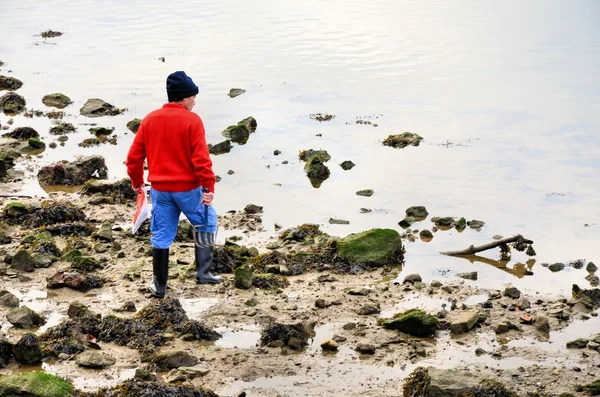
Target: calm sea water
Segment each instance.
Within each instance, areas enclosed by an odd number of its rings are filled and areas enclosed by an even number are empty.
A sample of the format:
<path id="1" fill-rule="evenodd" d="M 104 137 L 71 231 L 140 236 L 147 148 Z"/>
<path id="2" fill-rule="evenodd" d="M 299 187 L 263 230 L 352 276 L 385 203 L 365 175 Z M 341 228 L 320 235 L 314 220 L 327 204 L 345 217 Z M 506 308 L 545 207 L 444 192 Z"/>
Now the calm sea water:
<path id="1" fill-rule="evenodd" d="M 407 243 L 405 272 L 420 272 L 426 280 L 453 276 L 457 272 L 479 270 L 479 285 L 500 288 L 506 283 L 543 292 L 568 292 L 573 282 L 586 286 L 585 270 L 568 269 L 556 275 L 540 265 L 580 258 L 600 262 L 600 120 L 600 24 L 600 4 L 596 1 L 371 1 L 196 1 L 163 2 L 25 0 L 3 4 L 0 28 L 0 59 L 6 63 L 0 73 L 21 79 L 29 108 L 47 110 L 40 100 L 46 93 L 63 92 L 74 100 L 65 119 L 79 126 L 64 148 L 50 149 L 34 161 L 35 167 L 78 155 L 101 154 L 107 159 L 111 180 L 125 176 L 124 159 L 133 137 L 124 126 L 129 119 L 142 117 L 165 101 L 164 80 L 171 71 L 185 70 L 201 88 L 195 110 L 204 119 L 209 143 L 222 141 L 221 130 L 252 114 L 260 126 L 246 145 L 234 147 L 230 154 L 213 157 L 215 172 L 224 178 L 217 186 L 215 206 L 222 212 L 252 203 L 264 206 L 265 235 L 272 233 L 275 221 L 287 227 L 309 222 L 321 224 L 328 233 L 341 236 L 375 227 L 398 228 L 407 206 L 425 205 L 432 216 L 453 216 L 486 221 L 480 232 L 474 230 L 437 232 L 432 242 Z M 534 240 L 538 256 L 529 264 L 534 275 L 519 278 L 484 263 L 440 256 L 437 252 L 486 243 L 496 234 L 507 236 L 519 233 Z M 326 149 L 331 155 L 331 176 L 318 190 L 311 186 L 296 155 L 303 149 Z M 82 118 L 78 110 L 87 99 L 97 97 L 129 110 L 122 116 L 97 119 Z M 76 145 L 89 136 L 87 122 L 116 129 L 120 145 L 83 149 Z M 397 150 L 382 146 L 384 137 L 406 131 L 418 133 L 425 139 L 421 146 Z M 14 126 L 33 126 L 50 142 L 48 119 L 17 117 Z M 332 122 L 318 123 L 308 116 L 321 111 L 336 115 Z M 65 32 L 62 37 L 45 41 L 36 34 L 49 29 Z M 520 269 L 528 258 L 516 253 L 508 269 Z M 45 194 L 33 178 L 22 193 Z M 233 86 L 246 89 L 247 93 L 232 100 L 226 95 Z M 343 160 L 352 160 L 357 166 L 348 172 L 338 166 Z M 376 192 L 371 198 L 359 197 L 354 192 L 369 188 Z M 329 217 L 348 220 L 350 225 L 328 225 Z M 379 126 L 355 124 L 357 117 L 372 121 Z M 431 228 L 429 219 L 413 226 L 418 229 Z M 360 214 L 361 207 L 373 209 L 372 213 Z M 9 118 L 0 114 L 2 125 Z"/>

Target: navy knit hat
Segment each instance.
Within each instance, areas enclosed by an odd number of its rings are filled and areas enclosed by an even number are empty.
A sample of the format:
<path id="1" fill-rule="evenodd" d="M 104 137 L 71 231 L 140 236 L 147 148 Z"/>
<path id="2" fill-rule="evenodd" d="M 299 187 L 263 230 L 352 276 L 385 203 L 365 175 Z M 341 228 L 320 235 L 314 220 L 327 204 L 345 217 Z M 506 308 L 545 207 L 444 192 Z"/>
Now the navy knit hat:
<path id="1" fill-rule="evenodd" d="M 186 75 L 185 71 L 176 71 L 168 76 L 166 83 L 166 87 L 168 99 L 169 102 L 175 102 L 191 96 L 197 95 L 199 91 L 198 87 L 195 84 L 190 77 Z"/>

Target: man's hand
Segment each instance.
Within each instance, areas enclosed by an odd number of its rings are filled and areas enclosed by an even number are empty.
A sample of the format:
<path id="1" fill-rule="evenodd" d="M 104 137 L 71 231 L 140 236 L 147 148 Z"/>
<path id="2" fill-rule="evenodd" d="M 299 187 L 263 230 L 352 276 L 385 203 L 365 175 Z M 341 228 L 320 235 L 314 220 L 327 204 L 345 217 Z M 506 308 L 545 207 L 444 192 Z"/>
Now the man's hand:
<path id="1" fill-rule="evenodd" d="M 210 206 L 211 205 L 214 198 L 214 193 L 212 192 L 205 192 L 207 193 L 203 193 L 202 197 L 201 204 L 206 204 L 204 205 Z"/>
<path id="2" fill-rule="evenodd" d="M 136 194 L 140 194 L 144 193 L 144 185 L 140 185 L 142 186 L 132 186 L 132 188 Z"/>

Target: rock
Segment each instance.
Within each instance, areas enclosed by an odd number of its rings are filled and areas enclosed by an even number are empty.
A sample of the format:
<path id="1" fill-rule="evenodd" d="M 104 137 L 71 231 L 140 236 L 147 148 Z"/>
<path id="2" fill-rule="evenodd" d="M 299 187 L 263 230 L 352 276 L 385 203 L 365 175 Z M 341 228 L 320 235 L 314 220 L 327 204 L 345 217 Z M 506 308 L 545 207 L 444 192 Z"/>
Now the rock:
<path id="1" fill-rule="evenodd" d="M 310 150 L 302 150 L 299 155 L 299 159 L 306 162 L 304 170 L 313 187 L 318 188 L 322 183 L 324 181 L 330 177 L 330 170 L 325 164 L 332 157 L 324 150 Z"/>
<path id="2" fill-rule="evenodd" d="M 405 218 L 398 223 L 399 226 L 406 229 L 407 228 L 409 228 L 412 224 L 416 222 L 416 220 L 415 218 L 410 216 L 406 216 Z"/>
<path id="3" fill-rule="evenodd" d="M 175 383 L 189 381 L 207 375 L 210 371 L 209 369 L 205 368 L 202 369 L 181 367 L 170 371 L 165 378 L 166 383 Z"/>
<path id="4" fill-rule="evenodd" d="M 593 262 L 589 262 L 586 267 L 586 270 L 589 272 L 594 272 L 598 270 L 598 268 Z"/>
<path id="5" fill-rule="evenodd" d="M 18 297 L 6 290 L 1 290 L 0 293 L 0 306 L 7 308 L 15 308 L 19 307 L 20 302 Z"/>
<path id="6" fill-rule="evenodd" d="M 119 109 L 112 105 L 100 99 L 96 98 L 92 98 L 87 100 L 87 101 L 84 105 L 80 110 L 81 115 L 88 117 L 115 116 L 123 113 L 127 109 Z"/>
<path id="7" fill-rule="evenodd" d="M 360 190 L 356 192 L 356 195 L 361 196 L 367 197 L 371 197 L 374 193 L 375 192 L 371 189 L 367 189 L 363 190 Z"/>
<path id="8" fill-rule="evenodd" d="M 337 246 L 337 252 L 338 258 L 346 261 L 352 265 L 359 265 L 374 268 L 397 264 L 403 262 L 403 249 L 401 237 L 396 230 L 388 229 L 373 229 L 368 231 L 347 236 L 338 241 Z"/>
<path id="9" fill-rule="evenodd" d="M 420 231 L 420 234 L 419 234 L 422 239 L 432 239 L 433 237 L 433 233 L 427 229 L 424 229 Z"/>
<path id="10" fill-rule="evenodd" d="M 255 132 L 257 125 L 257 121 L 252 117 L 248 117 L 234 125 L 227 127 L 222 133 L 223 136 L 227 138 L 233 142 L 240 144 L 245 144 L 248 140 L 251 133 Z"/>
<path id="11" fill-rule="evenodd" d="M 415 309 L 402 313 L 396 314 L 393 318 L 380 320 L 380 324 L 387 329 L 394 329 L 415 336 L 427 336 L 433 334 L 437 328 L 438 323 L 438 319 L 434 316 L 427 314 L 419 309 Z"/>
<path id="12" fill-rule="evenodd" d="M 477 280 L 478 278 L 478 272 L 474 271 L 475 272 L 471 272 L 461 273 L 457 274 L 457 277 L 470 280 Z"/>
<path id="13" fill-rule="evenodd" d="M 0 98 L 0 108 L 4 113 L 9 115 L 16 114 L 20 113 L 26 110 L 26 103 L 25 98 L 13 92 L 8 92 Z"/>
<path id="14" fill-rule="evenodd" d="M 430 219 L 432 220 L 431 221 L 435 223 L 436 226 L 441 227 L 450 227 L 454 226 L 455 222 L 454 218 L 450 217 L 434 217 Z"/>
<path id="15" fill-rule="evenodd" d="M 478 347 L 475 351 L 476 356 L 479 356 L 487 354 L 487 350 L 486 352 L 483 348 Z"/>
<path id="16" fill-rule="evenodd" d="M 466 393 L 468 393 L 473 385 L 477 384 L 481 379 L 471 372 L 455 370 L 440 370 L 432 367 L 428 369 L 430 378 L 429 391 L 426 397 L 455 397 L 465 395 L 471 395 Z M 512 397 L 509 395 L 492 393 L 488 394 L 481 394 L 481 396 Z"/>
<path id="17" fill-rule="evenodd" d="M 47 106 L 62 109 L 66 107 L 70 104 L 73 103 L 70 98 L 65 95 L 61 93 L 54 93 L 46 95 L 42 98 L 42 102 Z"/>
<path id="18" fill-rule="evenodd" d="M 38 363 L 42 359 L 43 355 L 41 350 L 39 341 L 36 335 L 32 333 L 26 333 L 13 347 L 13 353 L 16 361 L 22 364 L 29 365 L 33 365 Z"/>
<path id="19" fill-rule="evenodd" d="M 91 195 L 100 194 L 111 197 L 114 202 L 123 204 L 136 200 L 137 194 L 132 190 L 130 178 L 124 178 L 117 181 L 112 181 L 92 179 L 86 183 L 81 192 L 82 195 Z"/>
<path id="20" fill-rule="evenodd" d="M 45 322 L 43 318 L 33 311 L 26 306 L 21 306 L 23 307 L 16 308 L 10 311 L 6 316 L 7 320 L 16 328 L 28 329 L 36 327 L 44 324 Z"/>
<path id="21" fill-rule="evenodd" d="M 262 345 L 272 346 L 273 343 L 280 341 L 284 344 L 281 346 L 287 346 L 293 349 L 297 350 L 301 349 L 307 345 L 309 336 L 314 332 L 314 323 L 308 323 L 286 324 L 276 323 L 269 326 L 262 332 L 260 340 Z"/>
<path id="22" fill-rule="evenodd" d="M 422 277 L 418 274 L 410 274 L 405 277 L 403 281 L 403 284 L 409 283 L 413 284 L 417 282 L 422 282 Z"/>
<path id="23" fill-rule="evenodd" d="M 245 206 L 244 211 L 245 214 L 259 214 L 263 213 L 263 208 L 264 207 L 253 204 L 249 204 Z"/>
<path id="24" fill-rule="evenodd" d="M 472 220 L 466 223 L 470 228 L 474 229 L 478 229 L 482 228 L 485 224 L 485 222 L 477 220 Z"/>
<path id="25" fill-rule="evenodd" d="M 327 221 L 331 224 L 345 225 L 349 225 L 350 223 L 350 221 L 344 220 L 339 219 L 329 218 L 329 221 Z"/>
<path id="26" fill-rule="evenodd" d="M 49 185 L 81 185 L 91 179 L 107 179 L 108 171 L 103 156 L 92 155 L 94 156 L 81 157 L 71 163 L 64 161 L 59 162 L 49 166 L 42 167 L 38 173 L 38 179 L 42 184 Z"/>
<path id="27" fill-rule="evenodd" d="M 145 381 L 152 381 L 157 379 L 157 375 L 149 371 L 147 367 L 139 367 L 137 368 L 136 368 L 134 377 L 135 379 L 139 379 Z"/>
<path id="28" fill-rule="evenodd" d="M 332 340 L 336 342 L 336 343 L 340 343 L 345 341 L 348 339 L 345 337 L 341 335 L 335 334 L 334 334 L 332 338 Z"/>
<path id="29" fill-rule="evenodd" d="M 460 334 L 468 332 L 478 321 L 479 317 L 479 312 L 476 310 L 471 310 L 460 313 L 450 324 L 450 329 L 451 333 L 456 334 Z"/>
<path id="30" fill-rule="evenodd" d="M 337 345 L 339 344 L 334 341 L 329 339 L 325 339 L 321 344 L 320 347 L 321 345 L 322 350 L 327 351 L 337 351 L 339 346 Z"/>
<path id="31" fill-rule="evenodd" d="M 5 159 L 1 158 L 0 159 L 0 178 L 3 178 L 7 176 L 8 169 L 7 164 Z"/>
<path id="32" fill-rule="evenodd" d="M 421 220 L 425 219 L 429 214 L 425 207 L 423 206 L 413 206 L 406 209 L 406 216 Z"/>
<path id="33" fill-rule="evenodd" d="M 18 79 L 17 78 L 0 75 L 0 90 L 17 90 L 22 87 L 23 83 Z"/>
<path id="34" fill-rule="evenodd" d="M 74 133 L 78 130 L 77 129 L 73 124 L 65 122 L 58 122 L 51 127 L 49 131 L 50 135 L 56 135 L 61 136 L 69 134 Z"/>
<path id="35" fill-rule="evenodd" d="M 27 140 L 31 138 L 39 138 L 40 136 L 38 132 L 34 129 L 30 127 L 19 127 L 8 133 L 2 135 L 3 137 L 7 137 L 18 140 L 22 141 Z"/>
<path id="36" fill-rule="evenodd" d="M 98 240 L 108 242 L 112 242 L 113 240 L 112 226 L 114 226 L 109 222 L 105 222 L 107 223 L 103 223 L 99 230 L 95 233 L 92 237 Z"/>
<path id="37" fill-rule="evenodd" d="M 588 394 L 586 395 L 593 396 L 600 395 L 600 378 L 596 380 L 583 386 L 583 390 Z"/>
<path id="38" fill-rule="evenodd" d="M 565 346 L 569 349 L 577 348 L 580 349 L 586 348 L 590 340 L 582 338 L 578 338 L 578 339 L 571 341 L 567 342 Z"/>
<path id="39" fill-rule="evenodd" d="M 355 165 L 352 161 L 347 160 L 343 162 L 339 165 L 345 170 L 349 170 L 352 169 Z"/>
<path id="40" fill-rule="evenodd" d="M 320 298 L 315 301 L 315 307 L 323 309 L 332 306 L 330 305 L 332 304 L 324 299 Z"/>
<path id="41" fill-rule="evenodd" d="M 401 149 L 406 147 L 410 145 L 414 146 L 418 146 L 423 139 L 422 137 L 417 134 L 408 132 L 401 133 L 403 134 L 390 135 L 384 139 L 383 144 L 385 146 Z"/>
<path id="42" fill-rule="evenodd" d="M 153 361 L 158 367 L 160 372 L 176 368 L 183 367 L 188 367 L 196 365 L 198 363 L 198 359 L 190 354 L 184 351 L 172 351 L 170 352 L 157 354 L 153 360 Z"/>
<path id="43" fill-rule="evenodd" d="M 28 252 L 24 250 L 19 250 L 15 255 L 12 260 L 11 264 L 11 268 L 21 272 L 33 272 L 35 267 L 34 266 L 34 262 L 31 256 Z"/>
<path id="44" fill-rule="evenodd" d="M 113 357 L 108 354 L 97 351 L 92 350 L 88 350 L 81 353 L 77 356 L 76 360 L 76 364 L 82 367 L 91 368 L 96 368 L 100 369 L 108 367 L 114 365 L 116 361 L 114 357 Z"/>
<path id="45" fill-rule="evenodd" d="M 346 291 L 347 294 L 357 296 L 366 296 L 372 292 L 372 290 L 368 288 L 364 287 L 361 287 L 357 288 L 352 288 Z"/>
<path id="46" fill-rule="evenodd" d="M 235 268 L 235 287 L 243 289 L 248 289 L 252 287 L 254 279 L 253 269 L 245 265 Z"/>
<path id="47" fill-rule="evenodd" d="M 4 376 L 0 377 L 0 396 L 18 396 L 41 397 L 70 397 L 76 394 L 72 385 L 66 381 L 56 376 L 43 372 L 34 371 L 32 372 L 24 372 L 17 374 Z"/>
<path id="48" fill-rule="evenodd" d="M 226 140 L 221 142 L 214 145 L 210 144 L 208 146 L 210 154 L 212 154 L 216 155 L 228 153 L 230 152 L 232 147 L 231 142 L 230 140 Z"/>
<path id="49" fill-rule="evenodd" d="M 516 306 L 521 310 L 526 310 L 530 308 L 531 307 L 531 303 L 528 300 L 524 299 L 519 299 L 515 305 Z"/>
<path id="50" fill-rule="evenodd" d="M 514 299 L 518 299 L 521 297 L 521 293 L 517 288 L 510 286 L 511 287 L 506 287 L 503 294 L 505 296 Z"/>
<path id="51" fill-rule="evenodd" d="M 562 263 L 556 263 L 549 265 L 547 268 L 553 272 L 557 272 L 563 270 L 565 267 L 566 266 Z"/>
<path id="52" fill-rule="evenodd" d="M 506 322 L 502 322 L 497 324 L 494 330 L 496 334 L 502 334 L 508 332 L 510 329 L 509 324 L 505 323 Z"/>
<path id="53" fill-rule="evenodd" d="M 91 313 L 90 309 L 84 304 L 80 302 L 72 302 L 69 306 L 67 313 L 68 317 L 73 319 L 78 318 L 82 318 L 82 317 L 90 315 Z"/>
<path id="54" fill-rule="evenodd" d="M 134 302 L 129 301 L 127 302 L 126 302 L 120 307 L 116 309 L 113 309 L 117 312 L 126 312 L 133 313 L 137 312 L 137 309 L 134 303 Z"/>
<path id="55" fill-rule="evenodd" d="M 237 88 L 231 88 L 228 94 L 228 95 L 230 98 L 234 98 L 241 95 L 245 93 L 246 91 L 245 89 Z"/>
<path id="56" fill-rule="evenodd" d="M 376 348 L 374 345 L 365 343 L 361 343 L 356 346 L 355 350 L 360 353 L 363 354 L 367 354 L 372 355 L 370 354 L 375 354 L 376 350 Z"/>
<path id="57" fill-rule="evenodd" d="M 13 345 L 9 342 L 3 339 L 0 339 L 0 369 L 2 369 L 6 368 L 9 364 L 13 356 Z"/>
<path id="58" fill-rule="evenodd" d="M 378 314 L 382 311 L 381 310 L 379 302 L 374 304 L 368 304 L 361 307 L 357 310 L 357 314 L 362 315 L 367 315 Z"/>
<path id="59" fill-rule="evenodd" d="M 99 288 L 103 285 L 101 280 L 94 276 L 89 275 L 85 276 L 76 272 L 66 272 L 62 270 L 58 270 L 54 275 L 50 276 L 46 279 L 47 283 L 47 288 L 52 289 L 67 287 L 84 292 L 88 291 L 93 288 Z"/>
<path id="60" fill-rule="evenodd" d="M 136 134 L 141 124 L 142 120 L 138 118 L 135 118 L 127 122 L 126 126 L 132 133 Z"/>
<path id="61" fill-rule="evenodd" d="M 38 150 L 45 149 L 46 146 L 44 142 L 36 138 L 30 138 L 28 141 L 28 147 L 23 149 L 23 151 L 33 151 Z"/>

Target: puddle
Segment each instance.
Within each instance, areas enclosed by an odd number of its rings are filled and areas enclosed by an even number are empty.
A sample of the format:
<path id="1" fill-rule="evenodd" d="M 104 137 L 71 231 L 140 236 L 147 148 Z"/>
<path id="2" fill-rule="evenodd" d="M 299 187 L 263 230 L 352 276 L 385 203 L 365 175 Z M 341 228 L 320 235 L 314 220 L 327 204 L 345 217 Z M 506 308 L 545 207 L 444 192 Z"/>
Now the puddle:
<path id="1" fill-rule="evenodd" d="M 400 313 L 410 309 L 419 308 L 429 312 L 436 312 L 442 309 L 442 305 L 446 304 L 446 310 L 450 310 L 451 302 L 447 300 L 438 298 L 434 298 L 424 295 L 413 294 L 403 298 L 403 301 L 386 310 L 382 310 L 380 317 L 388 318 L 398 313 Z"/>
<path id="2" fill-rule="evenodd" d="M 240 329 L 235 330 L 225 327 L 219 327 L 214 330 L 219 333 L 223 336 L 215 342 L 215 346 L 226 348 L 232 348 L 247 349 L 255 347 L 259 341 L 261 335 L 258 327 L 250 325 L 245 326 L 241 326 Z"/>
<path id="3" fill-rule="evenodd" d="M 180 302 L 188 317 L 192 320 L 200 320 L 203 314 L 218 304 L 219 300 L 214 298 L 197 298 L 193 299 L 180 299 Z"/>
<path id="4" fill-rule="evenodd" d="M 51 312 L 50 314 L 45 316 L 46 319 L 46 323 L 37 330 L 38 335 L 43 333 L 49 329 L 50 328 L 58 325 L 68 318 L 66 315 L 61 314 L 57 312 Z"/>

